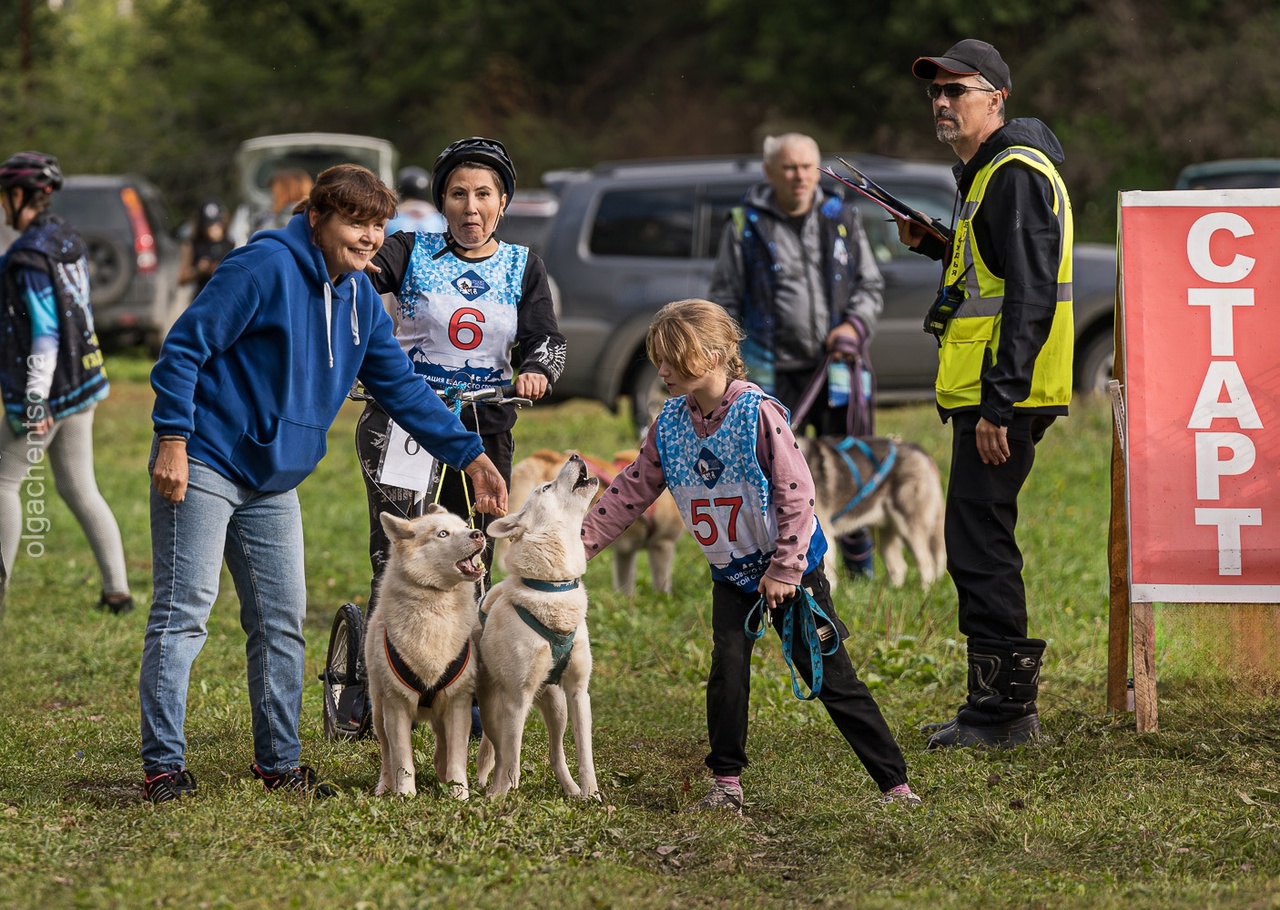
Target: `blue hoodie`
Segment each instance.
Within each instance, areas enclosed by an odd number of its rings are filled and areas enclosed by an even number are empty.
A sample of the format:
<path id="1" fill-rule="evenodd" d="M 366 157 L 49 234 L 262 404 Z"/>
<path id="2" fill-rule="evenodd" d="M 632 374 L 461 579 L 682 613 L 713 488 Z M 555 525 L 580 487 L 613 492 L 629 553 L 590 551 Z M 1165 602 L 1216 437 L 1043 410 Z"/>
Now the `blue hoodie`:
<path id="1" fill-rule="evenodd" d="M 266 493 L 292 489 L 310 474 L 326 451 L 326 435 L 356 377 L 401 426 L 428 451 L 456 469 L 466 466 L 483 452 L 481 437 L 467 430 L 423 380 L 393 335 L 392 323 L 366 274 L 348 272 L 331 284 L 320 249 L 313 244 L 306 212 L 294 216 L 285 228 L 257 233 L 250 243 L 227 254 L 204 289 L 170 330 L 150 378 L 156 397 L 152 418 L 156 434 L 187 437 L 187 453 L 235 483 Z"/>

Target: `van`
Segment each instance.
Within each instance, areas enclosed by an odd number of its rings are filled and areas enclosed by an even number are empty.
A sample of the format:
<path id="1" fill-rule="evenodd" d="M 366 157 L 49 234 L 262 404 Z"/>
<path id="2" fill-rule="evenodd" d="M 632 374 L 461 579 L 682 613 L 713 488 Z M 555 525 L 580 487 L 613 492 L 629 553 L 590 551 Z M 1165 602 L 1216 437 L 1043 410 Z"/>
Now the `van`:
<path id="1" fill-rule="evenodd" d="M 231 220 L 230 235 L 238 245 L 246 242 L 260 214 L 271 211 L 272 201 L 269 179 L 278 171 L 297 168 L 307 171 L 314 178 L 322 171 L 337 164 L 352 163 L 362 165 L 375 173 L 388 187 L 394 187 L 399 155 L 394 145 L 388 140 L 362 135 L 314 132 L 257 136 L 241 143 L 235 157 L 240 202 Z"/>

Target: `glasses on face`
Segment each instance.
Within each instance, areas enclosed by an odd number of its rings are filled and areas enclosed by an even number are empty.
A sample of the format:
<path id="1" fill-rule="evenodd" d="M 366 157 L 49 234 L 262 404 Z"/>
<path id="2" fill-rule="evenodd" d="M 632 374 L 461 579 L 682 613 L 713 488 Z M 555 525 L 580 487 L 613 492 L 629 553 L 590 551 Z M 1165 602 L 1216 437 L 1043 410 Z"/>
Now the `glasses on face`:
<path id="1" fill-rule="evenodd" d="M 1000 90 L 958 83 L 950 83 L 940 84 L 932 83 L 925 87 L 926 94 L 930 100 L 936 100 L 943 95 L 950 99 L 959 98 L 968 92 L 975 91 L 990 93 L 996 92 Z"/>

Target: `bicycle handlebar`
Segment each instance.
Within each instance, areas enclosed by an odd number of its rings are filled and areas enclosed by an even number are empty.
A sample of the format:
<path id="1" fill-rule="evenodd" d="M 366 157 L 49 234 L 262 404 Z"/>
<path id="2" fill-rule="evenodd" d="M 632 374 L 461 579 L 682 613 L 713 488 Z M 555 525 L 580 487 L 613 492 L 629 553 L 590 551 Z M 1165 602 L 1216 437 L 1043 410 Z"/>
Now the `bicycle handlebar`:
<path id="1" fill-rule="evenodd" d="M 533 400 L 516 395 L 514 384 L 497 387 L 488 387 L 461 391 L 436 389 L 437 395 L 446 402 L 456 402 L 460 404 L 485 404 L 495 406 L 505 404 L 513 404 L 517 407 L 532 406 Z M 546 394 L 551 394 L 551 387 L 548 383 Z"/>
<path id="2" fill-rule="evenodd" d="M 455 388 L 445 389 L 433 389 L 446 404 L 453 405 L 483 404 L 493 406 L 511 404 L 519 408 L 533 405 L 533 400 L 516 395 L 514 384 L 506 386 L 461 390 Z M 373 399 L 358 382 L 347 395 L 350 399 L 360 401 Z M 548 397 L 553 390 L 549 382 L 545 393 Z"/>

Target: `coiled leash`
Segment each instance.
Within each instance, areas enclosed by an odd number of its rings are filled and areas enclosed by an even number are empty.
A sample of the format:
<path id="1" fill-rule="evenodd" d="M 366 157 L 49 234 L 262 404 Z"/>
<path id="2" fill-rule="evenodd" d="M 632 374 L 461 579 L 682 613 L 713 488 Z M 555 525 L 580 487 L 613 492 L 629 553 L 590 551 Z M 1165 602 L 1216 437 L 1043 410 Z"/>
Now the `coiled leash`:
<path id="1" fill-rule="evenodd" d="M 791 674 L 793 693 L 799 700 L 812 700 L 820 694 L 823 683 L 823 657 L 833 655 L 841 643 L 834 622 L 816 602 L 810 593 L 797 585 L 796 595 L 784 604 L 788 614 L 782 619 L 781 635 L 783 656 Z M 797 623 L 800 627 L 798 633 L 809 653 L 812 681 L 811 691 L 807 696 L 803 693 L 793 659 Z M 763 637 L 767 623 L 767 605 L 763 595 L 749 611 L 744 622 L 744 631 L 751 640 L 756 641 Z M 818 628 L 818 618 L 824 621 L 831 634 L 831 645 L 824 651 Z M 759 617 L 758 628 L 753 629 L 753 617 Z"/>

